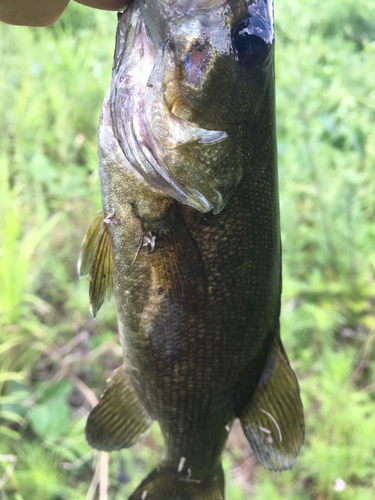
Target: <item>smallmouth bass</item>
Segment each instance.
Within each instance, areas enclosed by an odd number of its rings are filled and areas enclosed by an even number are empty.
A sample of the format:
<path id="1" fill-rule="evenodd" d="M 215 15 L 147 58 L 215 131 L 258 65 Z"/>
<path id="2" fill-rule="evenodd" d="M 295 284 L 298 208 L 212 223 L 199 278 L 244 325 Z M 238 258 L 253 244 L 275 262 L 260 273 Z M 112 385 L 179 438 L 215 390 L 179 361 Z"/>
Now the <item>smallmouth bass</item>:
<path id="1" fill-rule="evenodd" d="M 125 365 L 115 373 L 112 383 L 88 418 L 86 434 L 89 443 L 97 449 L 110 451 L 132 446 L 146 435 L 154 420 L 159 422 L 165 442 L 164 458 L 132 494 L 130 500 L 224 500 L 224 479 L 220 458 L 234 420 L 238 418 L 258 461 L 267 469 L 282 470 L 293 467 L 304 436 L 303 412 L 298 384 L 280 340 L 281 251 L 279 221 L 275 116 L 273 2 L 263 0 L 136 0 L 119 18 L 111 86 L 104 101 L 99 128 L 99 172 L 103 211 L 96 214 L 83 244 L 78 273 L 90 276 L 90 303 L 94 317 L 105 299 L 114 293 Z"/>

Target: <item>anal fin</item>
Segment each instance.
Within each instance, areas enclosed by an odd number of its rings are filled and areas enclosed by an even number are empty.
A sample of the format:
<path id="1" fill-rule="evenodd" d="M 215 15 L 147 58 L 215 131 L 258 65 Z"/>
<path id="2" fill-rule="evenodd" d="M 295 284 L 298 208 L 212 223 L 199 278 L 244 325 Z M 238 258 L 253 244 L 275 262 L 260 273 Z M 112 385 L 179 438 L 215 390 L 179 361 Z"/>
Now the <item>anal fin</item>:
<path id="1" fill-rule="evenodd" d="M 147 434 L 153 422 L 144 407 L 134 387 L 129 375 L 124 366 L 116 370 L 114 376 L 109 379 L 112 384 L 103 394 L 97 406 L 92 409 L 90 413 L 87 421 L 85 434 L 87 442 L 94 448 L 104 451 L 112 451 L 130 447 L 141 441 Z"/>
<path id="2" fill-rule="evenodd" d="M 300 448 L 304 440 L 304 422 L 302 402 L 300 396 L 298 382 L 284 351 L 279 338 L 275 336 L 272 347 L 263 372 L 253 396 L 250 402 L 241 414 L 240 419 L 243 430 L 258 460 L 265 468 L 277 471 L 293 468 Z"/>
<path id="3" fill-rule="evenodd" d="M 87 277 L 89 276 L 96 244 L 97 238 L 99 234 L 103 220 L 103 210 L 99 210 L 95 215 L 94 219 L 91 222 L 88 230 L 81 247 L 81 250 L 77 268 L 78 268 L 78 274 L 80 278 Z"/>

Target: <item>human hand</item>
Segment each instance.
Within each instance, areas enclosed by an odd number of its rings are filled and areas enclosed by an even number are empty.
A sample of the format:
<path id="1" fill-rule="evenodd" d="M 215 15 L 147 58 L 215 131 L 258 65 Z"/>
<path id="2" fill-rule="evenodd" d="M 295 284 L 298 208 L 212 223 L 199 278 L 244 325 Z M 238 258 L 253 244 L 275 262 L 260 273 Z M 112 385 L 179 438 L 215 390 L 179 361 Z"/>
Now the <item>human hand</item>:
<path id="1" fill-rule="evenodd" d="M 26 26 L 43 27 L 53 24 L 62 14 L 70 0 L 0 0 L 0 21 L 9 24 Z M 80 3 L 87 6 L 99 9 L 116 11 L 124 9 L 126 5 L 130 4 L 133 0 L 75 0 Z"/>

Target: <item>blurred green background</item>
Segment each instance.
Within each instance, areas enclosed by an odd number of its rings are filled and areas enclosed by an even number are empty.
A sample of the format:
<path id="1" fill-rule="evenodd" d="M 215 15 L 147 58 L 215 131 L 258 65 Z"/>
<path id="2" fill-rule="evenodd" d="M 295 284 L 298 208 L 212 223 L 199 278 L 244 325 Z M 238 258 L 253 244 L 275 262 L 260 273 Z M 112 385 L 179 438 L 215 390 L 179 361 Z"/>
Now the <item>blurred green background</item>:
<path id="1" fill-rule="evenodd" d="M 0 25 L 0 496 L 2 500 L 125 499 L 160 459 L 161 439 L 156 424 L 144 444 L 109 456 L 92 451 L 84 441 L 85 417 L 105 386 L 105 380 L 121 362 L 114 306 L 106 305 L 95 322 L 88 310 L 88 280 L 77 280 L 76 266 L 81 242 L 99 203 L 96 133 L 101 105 L 110 80 L 117 14 L 95 11 L 72 3 L 56 25 L 41 29 Z M 375 498 L 375 367 L 373 353 L 375 337 L 375 86 L 375 17 L 369 0 L 334 0 L 328 1 L 276 0 L 275 11 L 277 34 L 277 107 L 280 191 L 283 249 L 283 288 L 282 337 L 300 382 L 306 420 L 306 443 L 293 471 L 277 474 L 259 468 L 239 429 L 232 431 L 224 459 L 228 500 L 256 499 L 261 500 L 369 500 Z"/>

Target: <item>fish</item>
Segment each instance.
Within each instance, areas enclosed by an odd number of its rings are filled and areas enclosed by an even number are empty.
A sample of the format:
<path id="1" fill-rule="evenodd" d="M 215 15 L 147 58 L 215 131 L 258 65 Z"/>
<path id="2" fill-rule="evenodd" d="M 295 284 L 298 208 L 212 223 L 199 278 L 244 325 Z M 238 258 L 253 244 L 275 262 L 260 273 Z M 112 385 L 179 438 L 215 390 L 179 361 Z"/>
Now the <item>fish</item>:
<path id="1" fill-rule="evenodd" d="M 90 411 L 86 427 L 86 440 L 95 449 L 109 451 L 132 447 L 146 436 L 154 421 L 158 421 L 164 441 L 164 452 L 159 465 L 146 476 L 129 500 L 224 500 L 225 484 L 221 456 L 233 424 L 237 418 L 260 465 L 278 472 L 293 467 L 304 439 L 304 416 L 298 383 L 280 339 L 281 254 L 275 110 L 274 23 L 272 0 L 136 0 L 119 16 L 111 84 L 103 104 L 98 133 L 99 174 L 102 208 L 95 216 L 84 240 L 78 265 L 80 277 L 88 276 L 91 313 L 95 316 L 106 299 L 114 297 L 125 364 L 115 372 L 97 406 Z"/>

